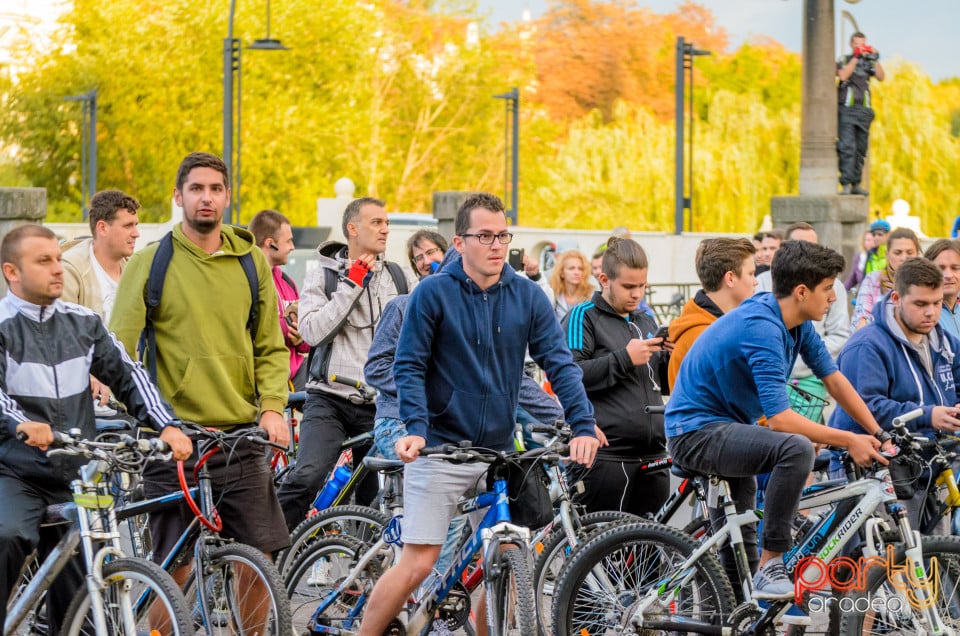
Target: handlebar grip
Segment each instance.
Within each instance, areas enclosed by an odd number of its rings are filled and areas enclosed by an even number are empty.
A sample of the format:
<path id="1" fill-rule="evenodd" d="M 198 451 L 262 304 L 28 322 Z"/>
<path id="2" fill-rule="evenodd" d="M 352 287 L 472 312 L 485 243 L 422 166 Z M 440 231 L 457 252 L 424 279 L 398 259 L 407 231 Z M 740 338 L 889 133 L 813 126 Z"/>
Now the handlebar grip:
<path id="1" fill-rule="evenodd" d="M 529 426 L 529 431 L 536 433 L 553 433 L 557 432 L 561 430 L 561 428 L 551 425 L 544 424 L 538 423 L 534 423 Z"/>
<path id="2" fill-rule="evenodd" d="M 421 456 L 434 455 L 444 455 L 453 453 L 459 449 L 457 445 L 451 444 L 441 444 L 441 445 L 430 447 L 425 447 L 420 449 L 419 453 Z"/>
<path id="3" fill-rule="evenodd" d="M 17 431 L 16 434 L 16 439 L 22 442 L 24 442 L 28 439 L 28 435 L 23 431 Z"/>
<path id="4" fill-rule="evenodd" d="M 377 393 L 375 389 L 366 384 L 362 381 L 336 374 L 331 374 L 328 380 L 332 383 L 337 383 L 357 389 L 361 394 L 365 400 L 370 401 L 376 398 Z"/>
<path id="5" fill-rule="evenodd" d="M 905 427 L 907 423 L 921 417 L 924 413 L 923 408 L 918 408 L 905 414 L 899 416 L 893 419 L 892 426 L 895 428 Z"/>
<path id="6" fill-rule="evenodd" d="M 665 414 L 665 406 L 659 405 L 648 405 L 644 407 L 644 414 Z"/>

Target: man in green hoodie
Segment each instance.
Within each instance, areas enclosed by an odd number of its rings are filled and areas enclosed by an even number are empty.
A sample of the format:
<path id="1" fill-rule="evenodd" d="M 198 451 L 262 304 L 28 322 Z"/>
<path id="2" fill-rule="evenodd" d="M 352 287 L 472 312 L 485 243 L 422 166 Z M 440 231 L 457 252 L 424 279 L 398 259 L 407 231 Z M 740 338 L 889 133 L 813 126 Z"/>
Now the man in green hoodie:
<path id="1" fill-rule="evenodd" d="M 151 313 L 157 351 L 155 363 L 158 386 L 179 419 L 225 430 L 259 426 L 269 433 L 270 440 L 286 446 L 289 435 L 282 413 L 287 399 L 288 355 L 276 316 L 277 300 L 270 267 L 248 231 L 220 223 L 231 198 L 227 170 L 220 158 L 207 153 L 190 153 L 179 166 L 174 194 L 175 202 L 183 208 L 183 221 L 172 230 L 173 253 L 165 277 L 160 305 Z M 289 546 L 288 536 L 262 447 L 245 441 L 231 453 L 218 453 L 210 462 L 218 508 L 224 522 L 222 535 L 253 546 L 268 554 Z M 132 256 L 120 281 L 110 327 L 133 357 L 146 318 L 145 288 L 158 246 L 156 242 Z M 165 557 L 192 516 L 185 508 L 150 515 L 156 559 Z M 175 465 L 160 463 L 150 465 L 144 483 L 147 497 L 159 496 L 178 489 Z M 250 252 L 258 276 L 256 321 L 248 327 L 253 293 L 240 258 Z M 183 567 L 174 577 L 186 576 Z M 196 450 L 188 465 L 196 461 Z"/>

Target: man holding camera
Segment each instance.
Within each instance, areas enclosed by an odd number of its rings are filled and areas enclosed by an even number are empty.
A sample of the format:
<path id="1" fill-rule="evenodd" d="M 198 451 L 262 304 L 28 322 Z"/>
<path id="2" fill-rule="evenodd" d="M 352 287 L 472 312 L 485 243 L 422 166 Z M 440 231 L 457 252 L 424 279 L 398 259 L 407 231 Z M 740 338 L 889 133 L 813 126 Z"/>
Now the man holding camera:
<path id="1" fill-rule="evenodd" d="M 884 81 L 885 73 L 879 62 L 879 52 L 866 42 L 866 36 L 860 32 L 855 32 L 850 39 L 852 53 L 843 57 L 838 63 L 837 77 L 839 78 L 838 143 L 840 182 L 843 194 L 868 195 L 867 191 L 860 187 L 863 167 L 868 148 L 869 128 L 874 116 L 869 88 L 869 79 L 874 76 L 879 81 Z"/>

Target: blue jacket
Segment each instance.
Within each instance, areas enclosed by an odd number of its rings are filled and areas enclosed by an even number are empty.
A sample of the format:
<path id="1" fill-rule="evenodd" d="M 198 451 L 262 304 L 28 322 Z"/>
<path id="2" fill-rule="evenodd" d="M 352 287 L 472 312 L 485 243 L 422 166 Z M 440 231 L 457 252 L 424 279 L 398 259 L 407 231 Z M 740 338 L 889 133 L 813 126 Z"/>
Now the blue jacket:
<path id="1" fill-rule="evenodd" d="M 368 354 L 368 358 L 363 370 L 364 377 L 368 385 L 378 390 L 376 401 L 376 418 L 399 418 L 399 405 L 394 377 L 394 360 L 404 315 L 410 295 L 401 295 L 390 300 L 383 309 Z"/>
<path id="2" fill-rule="evenodd" d="M 428 445 L 469 440 L 477 445 L 504 450 L 512 448 L 516 409 L 526 348 L 545 372 L 565 409 L 565 417 L 577 436 L 594 435 L 593 410 L 583 390 L 581 370 L 574 363 L 548 299 L 535 283 L 517 275 L 508 265 L 503 268 L 500 280 L 485 291 L 468 278 L 459 259 L 423 280 L 411 294 L 403 321 L 393 368 L 400 404 L 400 419 L 406 424 L 409 434 L 425 437 Z"/>
<path id="3" fill-rule="evenodd" d="M 878 301 L 873 313 L 875 322 L 858 330 L 845 345 L 838 358 L 840 369 L 860 395 L 882 428 L 890 430 L 894 417 L 922 407 L 925 415 L 909 424 L 909 428 L 922 434 L 932 434 L 931 415 L 933 407 L 938 405 L 953 406 L 958 402 L 956 383 L 960 377 L 960 358 L 956 354 L 960 346 L 960 342 L 938 325 L 930 334 L 930 342 L 933 376 L 927 373 L 916 350 L 907 342 L 899 325 L 892 314 L 893 308 L 888 295 Z M 829 426 L 862 434 L 866 432 L 839 407 L 830 419 Z"/>
<path id="4" fill-rule="evenodd" d="M 736 309 L 719 318 L 696 341 L 683 361 L 673 393 L 666 407 L 665 428 L 668 439 L 699 429 L 711 423 L 724 422 L 756 423 L 762 418 L 771 418 L 790 408 L 786 385 L 798 355 L 802 355 L 804 361 L 819 379 L 836 372 L 837 368 L 812 322 L 807 321 L 789 331 L 786 327 L 777 301 L 772 293 L 760 293 L 746 300 Z"/>

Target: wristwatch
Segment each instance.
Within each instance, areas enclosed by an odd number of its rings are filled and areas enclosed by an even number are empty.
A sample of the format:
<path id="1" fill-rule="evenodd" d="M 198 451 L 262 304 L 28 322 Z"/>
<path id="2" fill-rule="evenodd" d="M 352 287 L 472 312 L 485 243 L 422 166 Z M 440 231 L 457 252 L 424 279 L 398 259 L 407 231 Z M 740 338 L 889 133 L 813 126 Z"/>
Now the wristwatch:
<path id="1" fill-rule="evenodd" d="M 876 439 L 880 441 L 881 445 L 886 442 L 893 439 L 890 433 L 883 429 L 880 429 L 872 435 L 876 438 Z"/>

